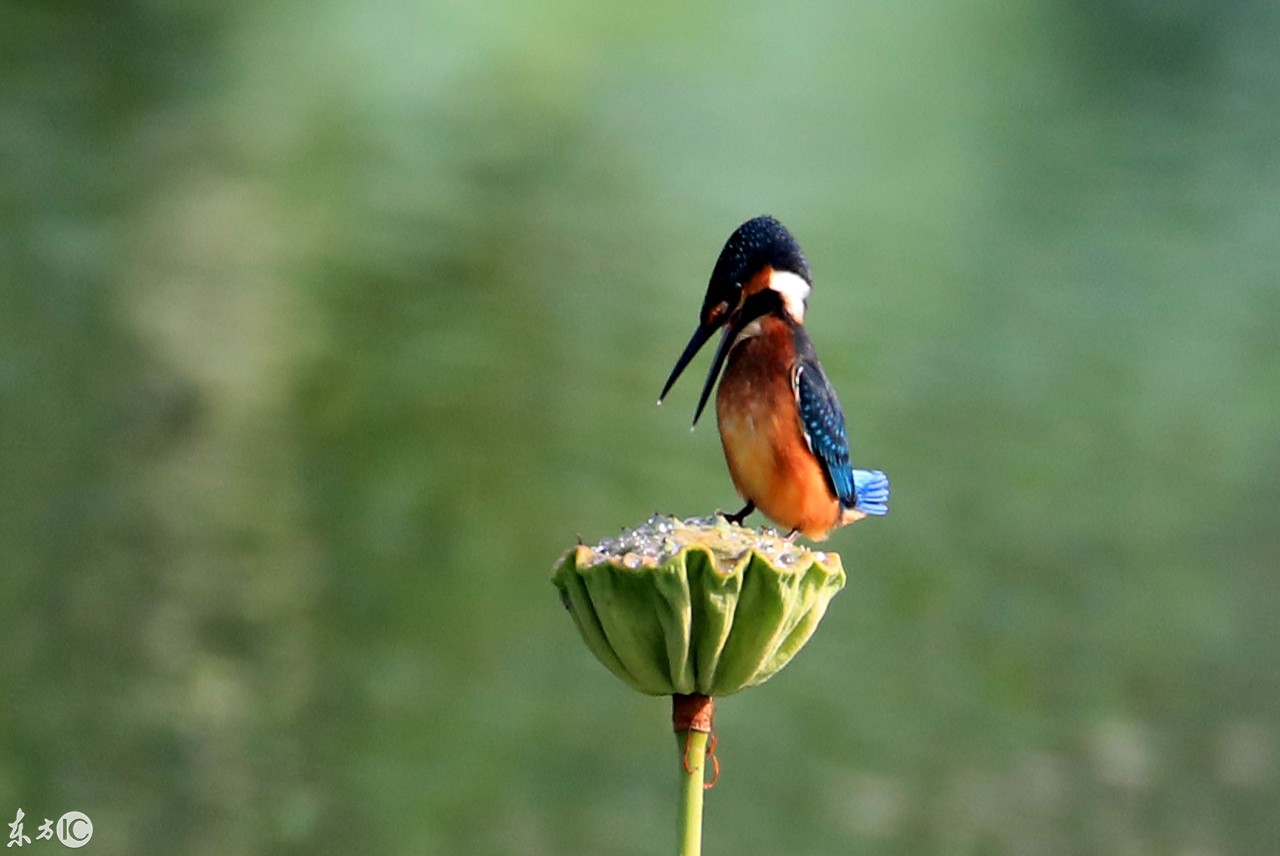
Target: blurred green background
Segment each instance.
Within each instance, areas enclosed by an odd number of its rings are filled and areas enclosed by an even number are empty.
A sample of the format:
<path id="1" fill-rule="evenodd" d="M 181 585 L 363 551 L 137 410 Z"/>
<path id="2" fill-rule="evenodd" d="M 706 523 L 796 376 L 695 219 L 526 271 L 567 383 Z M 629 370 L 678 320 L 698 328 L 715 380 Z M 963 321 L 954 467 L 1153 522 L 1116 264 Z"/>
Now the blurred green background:
<path id="1" fill-rule="evenodd" d="M 0 821 L 89 814 L 97 853 L 660 854 L 674 852 L 675 753 L 666 700 L 634 695 L 590 657 L 548 583 L 553 559 L 579 535 L 594 541 L 659 510 L 688 516 L 736 505 L 711 419 L 687 432 L 706 355 L 660 409 L 653 399 L 690 332 L 715 255 L 740 220 L 772 212 L 796 232 L 816 270 L 809 326 L 850 417 L 856 462 L 892 474 L 893 514 L 833 535 L 851 576 L 810 647 L 775 680 L 719 706 L 721 778 L 708 800 L 707 854 L 1276 854 L 1280 839 L 1280 84 L 1280 8 L 1260 0 L 996 0 L 788 4 L 507 2 L 95 2 L 11 0 L 0 20 Z"/>

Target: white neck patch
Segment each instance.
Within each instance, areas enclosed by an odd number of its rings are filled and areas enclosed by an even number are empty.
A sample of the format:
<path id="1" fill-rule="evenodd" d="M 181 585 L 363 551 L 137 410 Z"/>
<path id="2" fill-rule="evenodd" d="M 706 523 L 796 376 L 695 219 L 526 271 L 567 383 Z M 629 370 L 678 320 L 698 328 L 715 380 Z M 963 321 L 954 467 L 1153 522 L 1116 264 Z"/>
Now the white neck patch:
<path id="1" fill-rule="evenodd" d="M 745 340 L 754 337 L 761 335 L 762 331 L 761 319 L 758 318 L 753 320 L 740 331 L 735 338 L 733 344 L 735 346 Z"/>
<path id="2" fill-rule="evenodd" d="M 806 301 L 811 289 L 809 284 L 800 276 L 792 272 L 773 269 L 771 272 L 768 287 L 781 295 L 785 309 L 796 321 L 802 323 L 805 315 Z"/>

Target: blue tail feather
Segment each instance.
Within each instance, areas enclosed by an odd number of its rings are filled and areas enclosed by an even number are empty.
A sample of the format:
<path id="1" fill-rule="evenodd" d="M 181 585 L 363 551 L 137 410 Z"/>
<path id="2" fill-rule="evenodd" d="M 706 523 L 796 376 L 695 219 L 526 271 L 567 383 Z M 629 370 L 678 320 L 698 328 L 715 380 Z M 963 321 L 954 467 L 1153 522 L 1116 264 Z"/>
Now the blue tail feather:
<path id="1" fill-rule="evenodd" d="M 868 515 L 875 516 L 882 516 L 888 513 L 889 493 L 889 479 L 883 471 L 854 469 L 853 474 L 856 497 L 856 508 Z"/>

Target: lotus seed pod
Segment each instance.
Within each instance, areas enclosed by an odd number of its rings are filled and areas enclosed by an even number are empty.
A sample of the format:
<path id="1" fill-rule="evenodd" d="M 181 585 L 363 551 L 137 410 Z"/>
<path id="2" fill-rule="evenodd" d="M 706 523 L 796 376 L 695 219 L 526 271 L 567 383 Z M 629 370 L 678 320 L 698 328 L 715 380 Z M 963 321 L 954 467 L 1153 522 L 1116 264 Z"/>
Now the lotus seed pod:
<path id="1" fill-rule="evenodd" d="M 838 554 L 811 550 L 775 535 L 729 523 L 723 517 L 680 519 L 655 515 L 643 525 L 594 546 L 580 545 L 567 551 L 554 569 L 553 581 L 587 645 L 600 662 L 634 689 L 650 695 L 694 694 L 726 696 L 767 680 L 790 661 L 814 633 L 832 597 L 844 586 L 846 577 Z"/>

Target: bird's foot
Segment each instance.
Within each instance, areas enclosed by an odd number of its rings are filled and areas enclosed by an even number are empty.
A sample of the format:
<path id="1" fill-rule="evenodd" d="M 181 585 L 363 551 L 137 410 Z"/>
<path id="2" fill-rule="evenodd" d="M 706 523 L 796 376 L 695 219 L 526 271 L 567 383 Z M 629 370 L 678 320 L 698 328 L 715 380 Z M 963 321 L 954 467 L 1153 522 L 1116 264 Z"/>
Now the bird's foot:
<path id="1" fill-rule="evenodd" d="M 748 501 L 744 507 L 734 514 L 726 514 L 721 511 L 716 512 L 729 522 L 738 525 L 742 525 L 746 517 L 750 515 L 755 509 L 755 505 L 753 501 Z"/>

